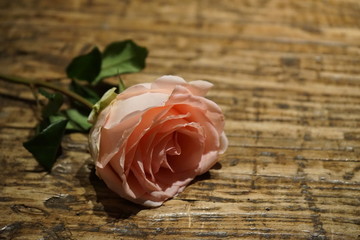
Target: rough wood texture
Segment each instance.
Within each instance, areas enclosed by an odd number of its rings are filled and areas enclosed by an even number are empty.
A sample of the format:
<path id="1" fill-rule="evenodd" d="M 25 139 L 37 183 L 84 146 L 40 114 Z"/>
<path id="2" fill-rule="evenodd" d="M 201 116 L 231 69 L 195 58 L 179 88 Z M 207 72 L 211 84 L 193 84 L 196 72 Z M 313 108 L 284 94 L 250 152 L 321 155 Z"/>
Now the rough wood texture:
<path id="1" fill-rule="evenodd" d="M 229 150 L 222 156 L 218 165 L 196 181 L 177 197 L 156 209 L 145 209 L 123 200 L 108 190 L 94 174 L 94 168 L 88 153 L 86 136 L 81 134 L 68 135 L 63 142 L 64 152 L 51 174 L 47 174 L 20 144 L 29 137 L 36 122 L 34 111 L 35 103 L 27 87 L 0 82 L 0 162 L 1 166 L 0 201 L 0 239 L 221 239 L 359 239 L 360 229 L 360 3 L 356 0 L 265 0 L 223 1 L 201 0 L 146 1 L 56 0 L 51 1 L 1 0 L 0 5 L 0 72 L 20 76 L 47 79 L 64 77 L 64 69 L 72 57 L 89 50 L 93 44 L 103 47 L 112 41 L 130 38 L 150 49 L 147 69 L 139 74 L 124 76 L 128 85 L 151 80 L 165 74 L 178 74 L 188 80 L 203 79 L 213 82 L 215 86 L 208 96 L 221 105 L 227 118 L 226 129 L 230 142 Z"/>

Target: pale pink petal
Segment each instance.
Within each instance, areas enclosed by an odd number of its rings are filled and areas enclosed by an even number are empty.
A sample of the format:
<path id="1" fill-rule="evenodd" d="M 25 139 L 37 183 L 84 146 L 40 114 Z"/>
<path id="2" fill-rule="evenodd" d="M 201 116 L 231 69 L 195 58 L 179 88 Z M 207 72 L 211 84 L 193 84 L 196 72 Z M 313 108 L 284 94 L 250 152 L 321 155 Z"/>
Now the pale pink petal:
<path id="1" fill-rule="evenodd" d="M 101 128 L 100 136 L 99 153 L 99 158 L 97 159 L 98 163 L 104 166 L 109 162 L 118 151 L 122 149 L 121 147 L 125 144 L 127 139 L 134 129 L 138 123 L 140 114 L 133 114 L 133 116 L 129 117 L 120 124 L 117 125 L 112 128 Z"/>
<path id="2" fill-rule="evenodd" d="M 96 170 L 99 177 L 104 180 L 104 181 L 108 187 L 122 197 L 131 201 L 138 198 L 140 196 L 144 194 L 144 193 L 143 189 L 137 187 L 142 186 L 138 183 L 136 184 L 136 179 L 129 177 L 127 180 L 128 182 L 123 182 L 119 177 L 115 171 L 108 165 L 107 167 L 103 168 L 97 168 Z M 131 188 L 127 187 L 128 183 L 129 182 L 130 182 L 135 183 Z"/>
<path id="3" fill-rule="evenodd" d="M 154 125 L 166 115 L 171 108 L 171 106 L 162 106 L 160 107 L 154 107 L 143 112 L 141 116 L 138 118 L 140 118 L 139 122 L 135 128 L 134 128 L 132 133 L 129 137 L 127 145 L 127 151 L 129 150 L 137 144 L 142 138 L 152 127 Z"/>
<path id="4" fill-rule="evenodd" d="M 126 99 L 131 97 L 140 95 L 146 92 L 149 92 L 151 88 L 151 83 L 142 83 L 144 84 L 139 84 L 131 86 L 132 87 L 127 88 L 120 94 L 118 94 L 116 98 L 117 100 L 121 100 Z"/>
<path id="5" fill-rule="evenodd" d="M 217 104 L 212 101 L 205 98 L 192 95 L 189 90 L 181 86 L 177 86 L 171 95 L 165 105 L 171 105 L 180 104 L 187 109 L 196 109 L 200 110 L 203 115 L 207 117 L 208 121 L 212 123 L 218 131 L 219 135 L 223 131 L 224 125 L 224 117 L 221 110 Z"/>
<path id="6" fill-rule="evenodd" d="M 228 140 L 225 134 L 225 132 L 222 132 L 220 139 L 220 143 L 219 154 L 223 154 L 226 150 L 228 147 Z"/>
<path id="7" fill-rule="evenodd" d="M 213 84 L 209 82 L 201 80 L 198 80 L 190 82 L 189 83 L 186 87 L 195 95 L 200 96 L 205 96 L 211 87 L 213 87 Z"/>
<path id="8" fill-rule="evenodd" d="M 146 190 L 146 192 L 158 191 L 161 190 L 159 186 L 154 182 L 147 178 L 143 165 L 142 161 L 140 156 L 136 156 L 137 158 L 133 163 L 131 170 L 133 171 L 134 175 L 141 184 L 142 188 Z"/>
<path id="9" fill-rule="evenodd" d="M 107 108 L 102 111 L 102 114 L 99 115 L 95 124 L 91 130 L 89 136 L 89 147 L 90 153 L 92 157 L 96 162 L 97 158 L 98 160 L 100 143 L 101 131 L 102 127 L 106 121 L 110 110 L 110 108 Z"/>
<path id="10" fill-rule="evenodd" d="M 219 154 L 218 151 L 211 151 L 204 154 L 203 155 L 199 165 L 197 169 L 196 170 L 196 174 L 199 175 L 200 175 L 206 172 L 217 162 L 218 154 Z"/>
<path id="11" fill-rule="evenodd" d="M 205 96 L 208 91 L 213 85 L 212 83 L 206 81 L 200 80 L 196 80 L 188 83 L 182 78 L 178 76 L 166 75 L 159 78 L 153 83 L 151 88 L 154 89 L 166 89 L 171 91 L 177 86 L 182 86 L 186 88 L 190 91 L 195 95 L 200 96 Z"/>
<path id="12" fill-rule="evenodd" d="M 151 87 L 154 89 L 164 89 L 173 90 L 176 85 L 184 85 L 188 83 L 182 78 L 178 76 L 169 75 L 165 75 L 155 80 Z"/>
<path id="13" fill-rule="evenodd" d="M 144 94 L 126 99 L 118 101 L 114 101 L 110 106 L 107 106 L 112 108 L 104 127 L 111 128 L 118 125 L 124 120 L 126 116 L 135 112 L 143 111 L 147 109 L 164 105 L 167 100 L 169 96 L 163 93 L 144 93 Z"/>
<path id="14" fill-rule="evenodd" d="M 151 164 L 151 169 L 155 174 L 161 165 L 161 161 L 157 160 L 163 156 L 161 155 L 166 153 L 165 150 L 167 143 L 171 137 L 171 134 L 178 129 L 189 123 L 181 118 L 170 118 L 167 121 L 153 128 L 144 138 L 143 142 L 147 142 L 146 146 L 148 147 L 149 159 L 151 161 L 147 161 L 146 164 Z"/>
<path id="15" fill-rule="evenodd" d="M 219 135 L 218 131 L 219 131 L 214 124 L 217 121 L 221 121 L 223 120 L 219 117 L 218 119 L 214 119 L 214 121 L 210 121 L 208 117 L 209 116 L 206 116 L 207 111 L 202 111 L 201 106 L 200 104 L 197 109 L 195 106 L 194 108 L 195 104 L 190 105 L 178 104 L 179 105 L 174 105 L 173 109 L 177 109 L 178 113 L 186 112 L 190 113 L 190 116 L 186 119 L 190 122 L 195 122 L 200 124 L 204 130 L 205 131 L 206 141 L 204 152 L 213 151 L 214 149 L 218 149 L 220 145 Z"/>
<path id="16" fill-rule="evenodd" d="M 153 156 L 154 146 L 160 142 L 165 137 L 169 134 L 174 131 L 174 126 L 181 124 L 186 124 L 187 122 L 185 118 L 189 116 L 189 113 L 182 115 L 179 114 L 175 115 L 171 115 L 175 113 L 172 109 L 166 109 L 166 111 L 161 112 L 162 119 L 152 121 L 151 125 L 144 125 L 147 127 L 145 129 L 141 128 L 139 133 L 135 132 L 135 139 L 129 140 L 132 144 L 128 146 L 127 150 L 134 148 L 138 143 L 141 147 L 143 155 L 149 156 L 143 158 L 144 164 L 144 169 L 150 169 L 151 164 Z M 164 115 L 162 114 L 167 113 Z"/>

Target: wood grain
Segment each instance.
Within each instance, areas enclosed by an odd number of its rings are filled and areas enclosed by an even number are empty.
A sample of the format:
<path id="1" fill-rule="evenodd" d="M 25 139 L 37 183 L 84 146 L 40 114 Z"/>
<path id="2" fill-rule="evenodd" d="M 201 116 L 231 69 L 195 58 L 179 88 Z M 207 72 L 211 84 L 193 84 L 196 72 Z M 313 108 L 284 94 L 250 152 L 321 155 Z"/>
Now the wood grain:
<path id="1" fill-rule="evenodd" d="M 103 47 L 110 42 L 130 38 L 151 50 L 145 72 L 123 77 L 128 85 L 150 81 L 164 74 L 178 74 L 188 80 L 203 79 L 213 82 L 215 86 L 208 96 L 220 105 L 226 116 L 226 130 L 230 143 L 229 148 L 215 167 L 192 183 L 183 193 L 156 209 L 146 209 L 125 201 L 112 193 L 94 173 L 94 167 L 87 150 L 87 136 L 80 134 L 68 134 L 63 142 L 64 151 L 51 174 L 46 173 L 20 144 L 30 136 L 37 121 L 35 117 L 35 102 L 28 88 L 0 81 L 0 162 L 1 166 L 0 203 L 0 239 L 254 239 L 360 239 L 360 2 L 356 0 L 289 0 L 215 1 L 211 0 L 155 1 L 135 0 L 131 1 L 99 0 L 50 1 L 4 0 L 0 2 L 0 73 L 53 80 L 64 77 L 64 69 L 73 57 L 89 50 L 94 44 Z"/>

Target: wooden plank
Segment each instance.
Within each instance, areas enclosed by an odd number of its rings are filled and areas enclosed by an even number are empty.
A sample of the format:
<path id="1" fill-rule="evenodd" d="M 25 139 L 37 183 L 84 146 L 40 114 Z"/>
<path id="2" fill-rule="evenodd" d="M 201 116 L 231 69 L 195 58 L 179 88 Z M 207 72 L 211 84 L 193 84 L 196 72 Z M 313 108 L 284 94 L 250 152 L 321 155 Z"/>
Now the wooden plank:
<path id="1" fill-rule="evenodd" d="M 102 47 L 111 42 L 130 38 L 150 49 L 146 71 L 123 77 L 128 85 L 151 81 L 164 74 L 179 74 L 188 80 L 203 79 L 216 84 L 207 96 L 221 105 L 226 117 L 226 130 L 230 143 L 229 149 L 220 159 L 218 164 L 206 174 L 196 179 L 183 193 L 156 209 L 147 209 L 125 201 L 107 189 L 94 173 L 94 167 L 87 150 L 87 135 L 68 134 L 63 142 L 64 151 L 51 174 L 47 174 L 21 145 L 32 133 L 32 129 L 36 124 L 36 104 L 28 87 L 13 85 L 0 81 L 0 163 L 2 167 L 0 190 L 0 239 L 171 239 L 176 238 L 189 239 L 357 239 L 360 235 L 360 129 L 360 3 L 356 0 L 303 1 L 291 0 L 219 1 L 204 0 L 166 1 L 99 1 L 45 1 L 5 0 L 0 2 L 0 73 L 67 82 L 63 72 L 71 58 L 90 49 L 95 44 Z"/>

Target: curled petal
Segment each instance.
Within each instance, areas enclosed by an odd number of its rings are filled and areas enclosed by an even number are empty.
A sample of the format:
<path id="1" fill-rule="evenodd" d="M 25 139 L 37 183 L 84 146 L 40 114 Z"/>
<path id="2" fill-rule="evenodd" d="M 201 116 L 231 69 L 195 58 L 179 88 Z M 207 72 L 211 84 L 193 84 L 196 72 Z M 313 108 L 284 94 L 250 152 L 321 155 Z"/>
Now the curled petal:
<path id="1" fill-rule="evenodd" d="M 205 96 L 208 91 L 213 87 L 213 84 L 209 82 L 201 80 L 197 80 L 195 81 L 189 82 L 189 86 L 187 87 L 194 95 L 201 96 Z"/>

